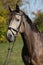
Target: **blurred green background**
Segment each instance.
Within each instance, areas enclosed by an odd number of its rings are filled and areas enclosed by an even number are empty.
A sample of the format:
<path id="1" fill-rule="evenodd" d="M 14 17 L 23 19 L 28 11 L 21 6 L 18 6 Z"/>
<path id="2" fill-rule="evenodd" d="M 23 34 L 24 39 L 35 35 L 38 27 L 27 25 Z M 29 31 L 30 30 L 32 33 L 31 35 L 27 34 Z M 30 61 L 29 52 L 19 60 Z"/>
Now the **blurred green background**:
<path id="1" fill-rule="evenodd" d="M 10 13 L 8 9 L 8 5 L 12 6 L 10 7 L 14 9 L 16 8 L 16 2 L 19 6 L 21 2 L 21 0 L 0 0 L 0 65 L 3 65 L 4 61 L 5 61 L 7 52 L 8 50 L 7 51 L 9 44 L 9 43 L 6 38 L 6 34 L 9 21 L 9 17 Z M 9 61 L 8 65 L 24 65 L 23 60 L 22 62 L 21 53 L 22 53 L 21 50 L 22 52 L 23 43 L 22 39 L 20 35 L 20 33 L 17 37 L 16 42 L 15 41 L 14 46 L 12 54 L 9 60 Z M 35 24 L 38 28 L 40 32 L 43 32 L 43 13 L 41 12 L 39 13 L 35 13 L 37 14 L 34 22 Z"/>

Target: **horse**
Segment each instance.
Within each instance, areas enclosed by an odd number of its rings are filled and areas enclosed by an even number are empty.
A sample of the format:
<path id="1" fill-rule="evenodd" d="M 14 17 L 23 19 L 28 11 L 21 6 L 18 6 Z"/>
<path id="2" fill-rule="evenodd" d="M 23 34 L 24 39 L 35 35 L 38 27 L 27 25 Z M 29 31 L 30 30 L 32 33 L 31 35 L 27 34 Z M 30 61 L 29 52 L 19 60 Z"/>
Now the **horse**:
<path id="1" fill-rule="evenodd" d="M 12 10 L 9 6 L 10 15 L 9 24 L 7 34 L 7 38 L 9 42 L 14 42 L 15 41 L 18 34 L 19 33 L 20 33 L 23 40 L 24 45 L 23 46 L 22 51 L 22 55 L 21 53 L 23 61 L 25 65 L 43 65 L 43 33 L 41 33 L 35 25 L 27 15 L 21 10 L 20 9 L 18 5 L 16 5 L 16 9 L 14 10 Z"/>

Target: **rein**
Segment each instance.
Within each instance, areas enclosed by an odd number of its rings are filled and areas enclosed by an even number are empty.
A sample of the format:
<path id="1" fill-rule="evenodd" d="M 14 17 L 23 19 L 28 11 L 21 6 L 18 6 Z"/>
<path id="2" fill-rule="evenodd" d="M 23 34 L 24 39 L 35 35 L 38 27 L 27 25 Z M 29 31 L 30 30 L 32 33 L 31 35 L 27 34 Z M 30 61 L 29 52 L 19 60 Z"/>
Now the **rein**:
<path id="1" fill-rule="evenodd" d="M 9 42 L 8 52 L 5 60 L 5 61 L 3 65 L 7 65 L 8 63 L 8 61 L 10 57 L 13 50 L 14 44 L 14 42 L 10 44 Z M 11 46 L 11 44 L 12 44 L 12 45 Z"/>

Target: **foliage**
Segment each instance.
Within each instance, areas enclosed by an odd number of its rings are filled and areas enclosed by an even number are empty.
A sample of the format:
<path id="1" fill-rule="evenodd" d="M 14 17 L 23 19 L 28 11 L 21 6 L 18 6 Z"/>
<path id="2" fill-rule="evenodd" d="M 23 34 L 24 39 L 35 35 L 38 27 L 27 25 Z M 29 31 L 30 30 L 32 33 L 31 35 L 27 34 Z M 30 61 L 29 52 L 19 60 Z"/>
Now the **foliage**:
<path id="1" fill-rule="evenodd" d="M 39 13 L 41 14 L 37 17 L 36 18 L 34 22 L 35 22 L 35 24 L 38 28 L 40 32 L 43 32 L 43 13 Z"/>

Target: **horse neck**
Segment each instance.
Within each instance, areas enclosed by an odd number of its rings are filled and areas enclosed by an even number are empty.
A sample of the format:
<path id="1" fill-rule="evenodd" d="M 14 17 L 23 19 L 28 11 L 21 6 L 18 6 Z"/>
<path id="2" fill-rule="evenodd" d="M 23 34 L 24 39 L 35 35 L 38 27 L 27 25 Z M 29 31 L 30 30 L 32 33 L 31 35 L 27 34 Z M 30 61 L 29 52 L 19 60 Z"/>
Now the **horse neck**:
<path id="1" fill-rule="evenodd" d="M 25 23 L 25 29 L 24 33 L 21 33 L 22 38 L 25 46 L 27 46 L 28 49 L 31 53 L 32 49 L 31 45 L 32 47 L 32 44 L 31 44 L 33 40 L 31 39 L 33 39 L 32 34 L 32 30 L 30 26 L 30 24 L 27 24 L 29 23 L 25 20 L 27 19 L 24 19 Z"/>

